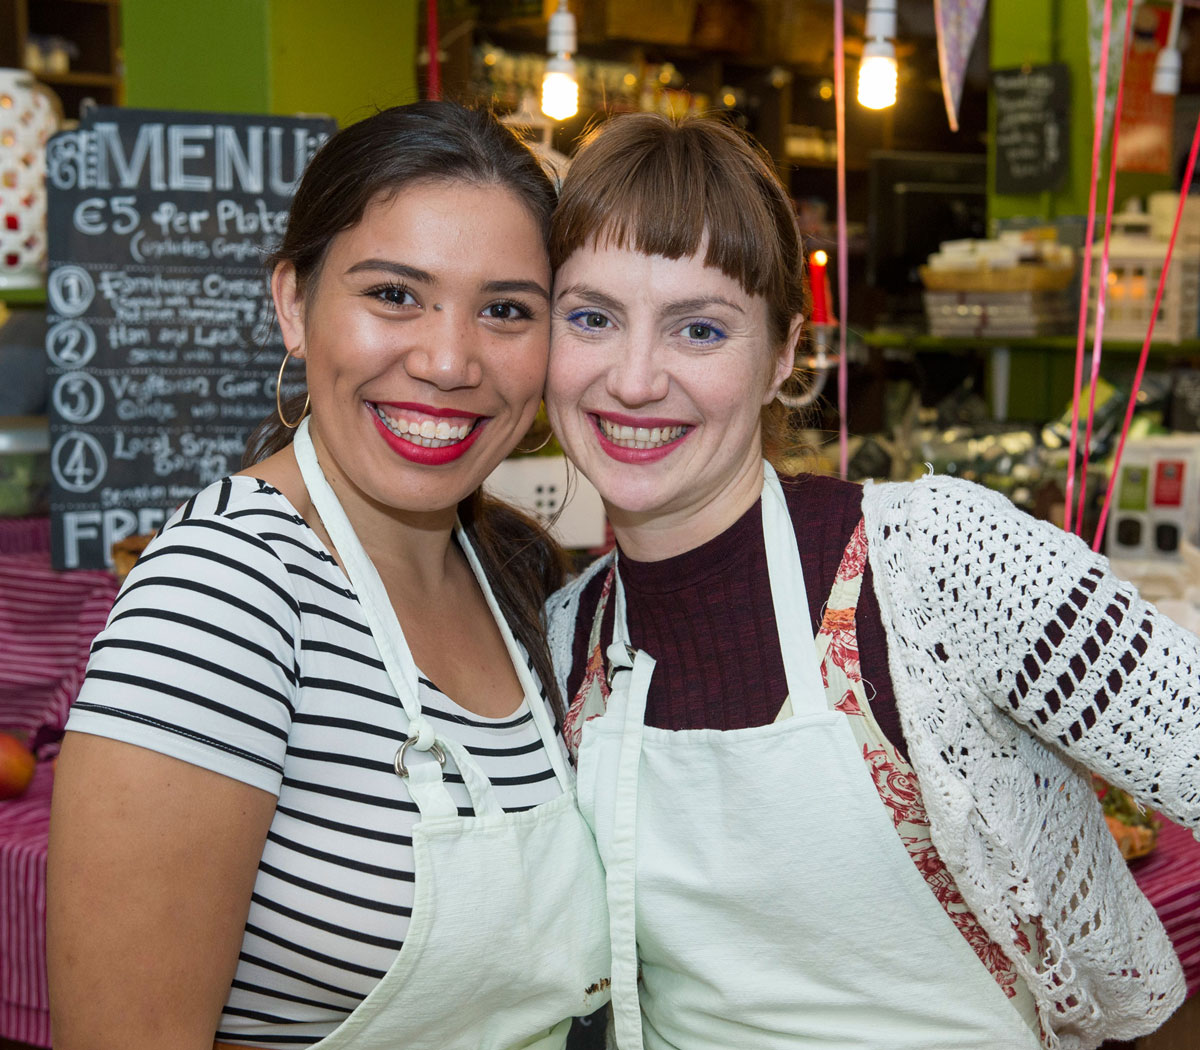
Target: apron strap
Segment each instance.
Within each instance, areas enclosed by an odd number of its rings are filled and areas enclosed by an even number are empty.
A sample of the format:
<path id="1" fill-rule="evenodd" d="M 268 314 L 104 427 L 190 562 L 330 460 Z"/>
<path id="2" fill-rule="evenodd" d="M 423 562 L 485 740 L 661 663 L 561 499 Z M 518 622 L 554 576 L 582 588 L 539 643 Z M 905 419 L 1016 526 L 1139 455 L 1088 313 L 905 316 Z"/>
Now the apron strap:
<path id="1" fill-rule="evenodd" d="M 764 485 L 762 499 L 762 516 L 765 547 L 775 621 L 793 714 L 820 712 L 827 710 L 825 691 L 817 656 L 802 565 L 794 529 L 781 485 L 770 463 L 763 460 Z"/>
<path id="2" fill-rule="evenodd" d="M 406 765 L 407 771 L 404 775 L 409 792 L 417 806 L 423 820 L 457 816 L 458 811 L 446 788 L 442 773 L 441 764 L 436 754 L 409 761 Z"/>
<path id="3" fill-rule="evenodd" d="M 614 641 L 607 651 L 612 667 L 622 669 L 631 676 L 627 693 L 623 730 L 617 766 L 611 858 L 606 865 L 606 884 L 609 913 L 612 957 L 611 987 L 616 1045 L 627 1050 L 642 1047 L 642 1026 L 638 982 L 638 964 L 635 898 L 637 807 L 645 702 L 655 664 L 655 660 L 642 650 L 634 653 L 624 641 Z M 617 581 L 617 614 L 624 620 L 624 595 L 618 574 Z"/>
<path id="4" fill-rule="evenodd" d="M 418 694 L 418 672 L 397 617 L 382 580 L 324 474 L 317 459 L 306 417 L 297 428 L 293 444 L 299 467 L 311 500 L 342 560 L 389 676 L 409 722 L 409 736 L 396 751 L 396 772 L 410 781 L 410 790 L 423 818 L 457 814 L 457 808 L 445 787 L 441 771 L 445 753 L 452 756 L 462 776 L 476 814 L 482 816 L 502 812 L 492 786 L 471 755 L 461 745 L 440 735 L 432 722 L 423 715 Z M 409 760 L 413 751 L 428 752 L 435 761 Z M 485 582 L 480 582 L 486 594 L 491 597 Z M 418 769 L 422 771 L 416 780 L 412 780 Z"/>

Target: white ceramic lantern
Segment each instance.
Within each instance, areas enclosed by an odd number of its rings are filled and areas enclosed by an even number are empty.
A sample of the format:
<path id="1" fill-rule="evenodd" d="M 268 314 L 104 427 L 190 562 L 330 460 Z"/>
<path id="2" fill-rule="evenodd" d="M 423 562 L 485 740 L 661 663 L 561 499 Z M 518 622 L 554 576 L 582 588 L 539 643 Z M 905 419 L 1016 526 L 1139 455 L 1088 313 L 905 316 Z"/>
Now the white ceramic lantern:
<path id="1" fill-rule="evenodd" d="M 57 128 L 59 120 L 52 94 L 24 70 L 0 69 L 0 288 L 33 288 L 43 284 L 46 261 L 46 219 L 45 144 Z"/>

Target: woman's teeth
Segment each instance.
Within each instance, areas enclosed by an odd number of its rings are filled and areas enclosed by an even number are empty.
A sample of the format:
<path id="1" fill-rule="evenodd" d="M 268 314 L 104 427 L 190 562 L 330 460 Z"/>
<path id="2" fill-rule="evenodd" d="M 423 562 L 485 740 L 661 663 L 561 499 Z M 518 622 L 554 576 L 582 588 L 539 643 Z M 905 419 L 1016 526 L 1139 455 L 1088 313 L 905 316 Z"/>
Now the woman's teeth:
<path id="1" fill-rule="evenodd" d="M 445 420 L 410 420 L 403 417 L 393 418 L 387 415 L 377 404 L 374 408 L 379 418 L 391 432 L 404 439 L 427 448 L 438 448 L 448 446 L 464 439 L 471 432 L 477 420 L 464 423 L 451 424 Z"/>
<path id="2" fill-rule="evenodd" d="M 678 439 L 689 429 L 686 425 L 647 428 L 616 424 L 602 417 L 598 417 L 601 430 L 607 439 L 620 447 L 642 449 L 661 447 Z"/>

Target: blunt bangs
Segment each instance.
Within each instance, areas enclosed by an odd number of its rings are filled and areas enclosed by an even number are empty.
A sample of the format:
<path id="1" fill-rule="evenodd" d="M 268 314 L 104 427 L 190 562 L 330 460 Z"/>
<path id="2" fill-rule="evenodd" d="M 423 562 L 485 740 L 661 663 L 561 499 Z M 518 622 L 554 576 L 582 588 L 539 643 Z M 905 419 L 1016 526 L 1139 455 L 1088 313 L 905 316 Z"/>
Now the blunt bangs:
<path id="1" fill-rule="evenodd" d="M 707 234 L 704 262 L 737 281 L 747 293 L 766 298 L 774 318 L 801 312 L 804 298 L 798 284 L 802 265 L 793 209 L 765 155 L 734 128 L 715 119 L 693 119 L 676 122 L 651 113 L 614 118 L 590 137 L 574 159 L 564 182 L 551 230 L 550 253 L 555 269 L 576 251 L 592 243 L 677 259 L 697 254 Z"/>
<path id="2" fill-rule="evenodd" d="M 570 164 L 551 225 L 550 258 L 555 271 L 576 251 L 592 246 L 611 247 L 674 259 L 694 256 L 706 242 L 704 261 L 738 283 L 746 293 L 765 298 L 770 332 L 775 347 L 795 353 L 798 345 L 788 345 L 793 319 L 807 312 L 808 302 L 803 248 L 793 206 L 767 153 L 731 125 L 712 118 L 687 118 L 676 121 L 654 114 L 635 114 L 612 119 L 591 134 Z M 782 473 L 795 472 L 794 453 L 803 446 L 800 416 L 775 399 L 761 412 L 763 452 Z M 807 328 L 797 336 L 801 344 L 809 339 Z M 803 377 L 794 371 L 790 382 L 801 382 Z"/>

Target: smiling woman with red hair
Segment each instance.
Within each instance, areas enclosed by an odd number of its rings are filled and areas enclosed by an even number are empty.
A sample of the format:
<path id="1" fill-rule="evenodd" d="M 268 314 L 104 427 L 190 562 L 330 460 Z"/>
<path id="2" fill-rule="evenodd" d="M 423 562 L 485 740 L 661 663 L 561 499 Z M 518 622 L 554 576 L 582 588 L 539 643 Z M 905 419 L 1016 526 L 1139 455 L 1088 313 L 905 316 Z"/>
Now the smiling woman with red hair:
<path id="1" fill-rule="evenodd" d="M 565 180 L 550 240 L 555 279 L 547 410 L 564 449 L 603 496 L 619 549 L 549 601 L 552 645 L 569 705 L 566 738 L 578 757 L 580 801 L 606 865 L 613 936 L 613 1005 L 621 1050 L 845 1047 L 860 1050 L 1027 1050 L 1044 1045 L 1081 1048 L 1154 1030 L 1183 998 L 1182 972 L 1160 923 L 1130 877 L 1102 818 L 1083 765 L 1191 827 L 1200 826 L 1200 643 L 1140 599 L 1076 538 L 1026 516 L 993 492 L 946 477 L 863 487 L 812 475 L 785 477 L 789 414 L 777 395 L 792 383 L 805 319 L 803 255 L 791 204 L 766 157 L 726 124 L 642 115 L 614 119 L 578 154 Z"/>

